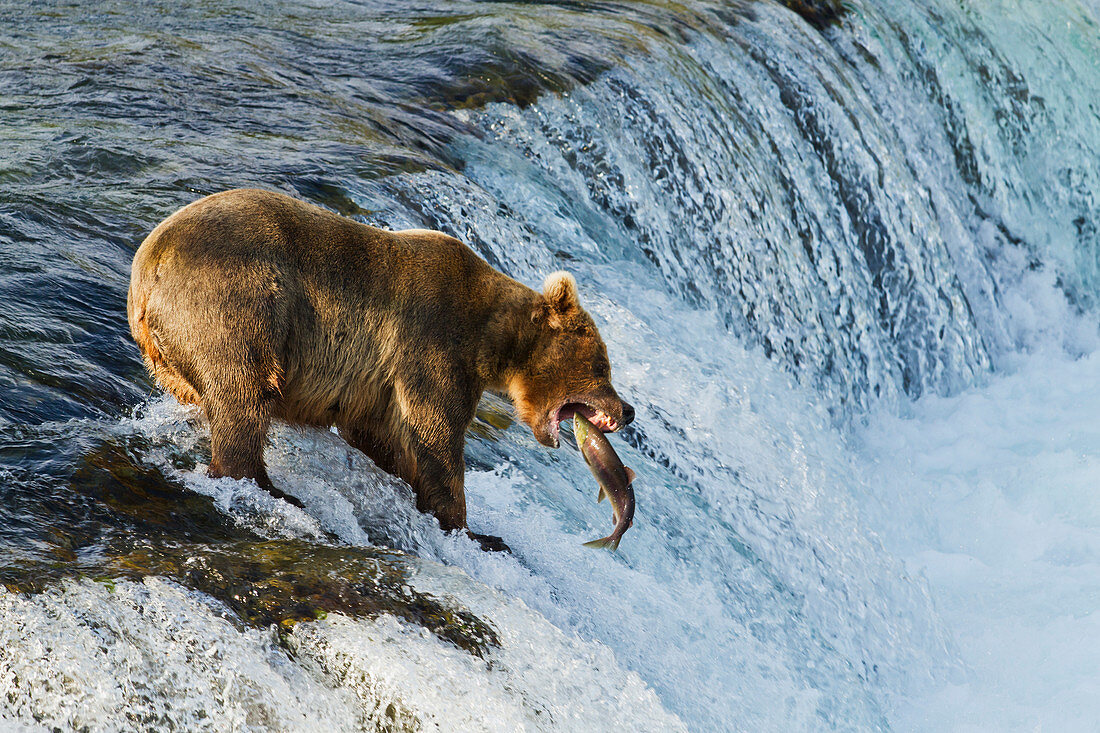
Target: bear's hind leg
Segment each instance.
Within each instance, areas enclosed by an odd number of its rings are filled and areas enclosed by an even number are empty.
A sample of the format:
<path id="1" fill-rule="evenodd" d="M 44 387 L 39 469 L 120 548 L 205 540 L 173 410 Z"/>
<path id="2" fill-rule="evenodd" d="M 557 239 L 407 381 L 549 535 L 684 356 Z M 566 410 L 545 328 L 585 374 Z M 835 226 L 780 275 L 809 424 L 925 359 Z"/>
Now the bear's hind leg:
<path id="1" fill-rule="evenodd" d="M 147 309 L 156 337 L 154 344 L 165 350 L 165 361 L 193 385 L 210 424 L 212 457 L 208 472 L 211 477 L 251 478 L 274 496 L 300 507 L 301 503 L 273 487 L 262 458 L 269 424 L 282 398 L 283 370 L 279 356 L 286 342 L 288 299 L 281 294 L 280 273 L 274 266 L 260 262 L 228 260 L 217 264 L 208 263 L 177 271 L 168 270 L 150 297 Z"/>
<path id="2" fill-rule="evenodd" d="M 223 390 L 203 395 L 203 405 L 210 423 L 212 456 L 208 474 L 212 477 L 250 478 L 275 497 L 298 507 L 304 506 L 299 500 L 281 491 L 273 485 L 267 473 L 263 455 L 272 413 L 273 399 L 263 394 L 263 390 L 246 388 L 232 391 Z"/>

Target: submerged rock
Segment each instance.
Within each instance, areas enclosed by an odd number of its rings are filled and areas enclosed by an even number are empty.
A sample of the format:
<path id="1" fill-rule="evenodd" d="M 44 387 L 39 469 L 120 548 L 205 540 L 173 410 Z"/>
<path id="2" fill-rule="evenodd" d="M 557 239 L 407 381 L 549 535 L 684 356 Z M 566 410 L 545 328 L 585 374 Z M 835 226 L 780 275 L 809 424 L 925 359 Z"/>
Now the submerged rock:
<path id="1" fill-rule="evenodd" d="M 841 0 L 777 0 L 783 5 L 799 15 L 811 25 L 820 30 L 839 21 L 842 16 L 850 10 L 850 4 Z"/>

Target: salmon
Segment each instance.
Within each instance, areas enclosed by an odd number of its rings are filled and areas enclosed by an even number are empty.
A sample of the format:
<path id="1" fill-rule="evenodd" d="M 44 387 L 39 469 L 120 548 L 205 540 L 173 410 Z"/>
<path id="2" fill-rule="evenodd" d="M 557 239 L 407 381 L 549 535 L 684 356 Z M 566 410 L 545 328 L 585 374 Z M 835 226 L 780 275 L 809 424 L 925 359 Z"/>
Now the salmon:
<path id="1" fill-rule="evenodd" d="M 635 510 L 635 498 L 632 484 L 636 476 L 631 469 L 624 466 L 605 435 L 578 411 L 574 416 L 573 426 L 578 448 L 600 487 L 598 501 L 608 498 L 613 511 L 615 527 L 609 536 L 584 543 L 588 547 L 617 549 L 622 536 L 632 524 Z"/>

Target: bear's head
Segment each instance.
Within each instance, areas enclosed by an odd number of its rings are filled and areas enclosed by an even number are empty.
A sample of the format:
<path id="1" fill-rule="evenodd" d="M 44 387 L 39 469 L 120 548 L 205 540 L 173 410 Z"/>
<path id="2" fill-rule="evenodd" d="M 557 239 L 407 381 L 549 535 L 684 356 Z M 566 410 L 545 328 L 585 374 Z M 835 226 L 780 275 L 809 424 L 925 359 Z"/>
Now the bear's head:
<path id="1" fill-rule="evenodd" d="M 605 432 L 615 431 L 634 420 L 634 409 L 619 397 L 610 381 L 610 366 L 605 345 L 592 319 L 580 306 L 574 278 L 566 272 L 556 272 L 546 278 L 543 293 L 537 300 L 531 315 L 534 334 L 523 362 L 513 374 L 508 389 L 522 420 L 528 424 L 539 442 L 550 447 L 559 447 L 559 425 L 579 411 L 599 429 Z"/>

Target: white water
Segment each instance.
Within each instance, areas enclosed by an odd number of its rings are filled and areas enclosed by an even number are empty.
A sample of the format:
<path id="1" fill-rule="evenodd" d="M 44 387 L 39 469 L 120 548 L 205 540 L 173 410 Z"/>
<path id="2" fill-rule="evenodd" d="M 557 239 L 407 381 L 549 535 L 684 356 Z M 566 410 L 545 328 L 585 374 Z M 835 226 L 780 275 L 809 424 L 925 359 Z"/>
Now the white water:
<path id="1" fill-rule="evenodd" d="M 268 455 L 273 478 L 307 504 L 302 512 L 244 482 L 210 481 L 199 470 L 182 477 L 238 521 L 267 535 L 395 546 L 425 559 L 413 585 L 470 609 L 498 629 L 504 644 L 486 664 L 392 619 L 302 623 L 285 651 L 267 633 L 235 628 L 207 601 L 170 583 L 71 584 L 32 599 L 3 595 L 1 668 L 20 671 L 0 681 L 12 704 L 4 715 L 25 723 L 111 729 L 124 708 L 186 728 L 327 729 L 374 725 L 394 700 L 428 727 L 467 729 L 914 730 L 1089 730 L 1100 717 L 1100 644 L 1097 635 L 1100 499 L 1094 498 L 1100 443 L 1094 421 L 1100 362 L 1096 355 L 1094 198 L 1097 136 L 1097 23 L 1081 8 L 1032 1 L 971 7 L 941 1 L 929 10 L 868 2 L 826 40 L 781 8 L 761 4 L 757 19 L 679 47 L 648 39 L 648 52 L 563 96 L 548 95 L 524 111 L 503 105 L 459 114 L 471 134 L 455 145 L 465 170 L 408 174 L 383 183 L 344 182 L 385 224 L 445 227 L 533 286 L 550 269 L 571 268 L 610 348 L 616 384 L 639 411 L 632 437 L 614 443 L 637 474 L 638 514 L 617 555 L 579 546 L 611 526 L 583 465 L 569 449 L 549 453 L 520 425 L 469 438 L 467 488 L 471 527 L 506 538 L 514 555 L 485 554 L 464 538 L 447 536 L 412 508 L 408 490 L 329 433 L 276 430 Z M 203 432 L 186 411 L 159 398 L 141 418 L 110 427 L 189 450 Z M 173 473 L 166 456 L 154 449 L 147 460 Z"/>
<path id="2" fill-rule="evenodd" d="M 338 614 L 294 628 L 286 645 L 294 653 L 293 663 L 276 642 L 274 631 L 239 630 L 210 602 L 169 582 L 151 578 L 142 583 L 122 582 L 106 586 L 89 581 L 73 582 L 30 599 L 7 593 L 0 596 L 0 613 L 5 620 L 0 657 L 10 703 L 4 714 L 7 718 L 30 719 L 63 729 L 126 728 L 141 730 L 362 730 L 413 720 L 431 730 L 585 730 L 587 725 L 659 731 L 682 729 L 682 724 L 664 711 L 636 675 L 620 673 L 607 650 L 570 640 L 528 611 L 485 590 L 471 594 L 478 610 L 496 618 L 505 632 L 503 648 L 484 662 L 386 615 L 374 621 L 349 619 Z M 424 580 L 445 590 L 446 579 Z"/>
<path id="3" fill-rule="evenodd" d="M 1100 494 L 1100 432 L 1096 386 L 1100 381 L 1100 353 L 1075 361 L 1037 355 L 1014 374 L 952 399 L 929 398 L 918 403 L 910 419 L 878 415 L 863 436 L 865 453 L 879 461 L 874 513 L 887 549 L 928 580 L 940 619 L 957 645 L 957 656 L 966 668 L 948 684 L 906 703 L 897 727 L 928 730 L 1093 730 L 1100 717 L 1100 628 Z"/>

